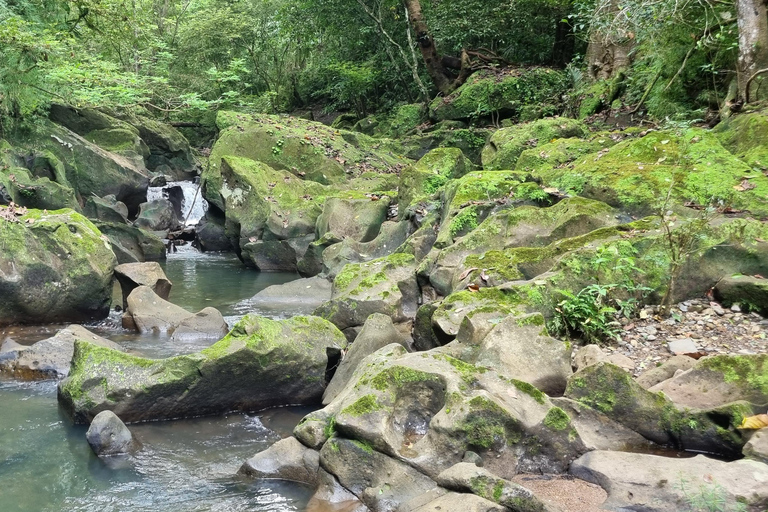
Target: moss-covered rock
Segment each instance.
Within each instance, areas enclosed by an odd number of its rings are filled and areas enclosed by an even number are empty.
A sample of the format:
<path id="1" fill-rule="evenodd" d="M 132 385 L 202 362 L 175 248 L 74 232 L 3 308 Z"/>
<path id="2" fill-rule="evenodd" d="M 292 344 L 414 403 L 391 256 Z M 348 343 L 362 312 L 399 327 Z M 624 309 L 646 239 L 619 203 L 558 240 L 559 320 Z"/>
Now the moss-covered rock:
<path id="1" fill-rule="evenodd" d="M 251 254 L 257 255 L 257 259 L 279 265 L 281 260 L 285 270 L 296 270 L 297 254 L 294 248 L 279 243 L 284 241 L 307 238 L 303 250 L 314 238 L 316 220 L 322 211 L 327 187 L 311 181 L 302 180 L 288 172 L 275 170 L 265 164 L 244 158 L 229 156 L 222 158 L 220 169 L 220 184 L 218 201 L 223 203 L 226 220 L 224 229 L 235 247 L 239 247 L 243 253 L 243 260 L 248 264 L 256 265 L 257 261 L 252 258 Z M 268 254 L 268 250 L 275 250 L 279 253 L 273 258 Z"/>
<path id="2" fill-rule="evenodd" d="M 317 234 L 318 238 L 328 235 L 344 240 L 349 239 L 360 242 L 368 242 L 375 239 L 387 217 L 387 212 L 389 205 L 389 197 L 383 197 L 376 200 L 366 199 L 353 199 L 329 198 L 325 203 L 321 214 L 317 219 Z"/>
<path id="3" fill-rule="evenodd" d="M 752 171 L 750 167 L 726 150 L 712 133 L 699 128 L 692 128 L 682 132 L 664 131 L 652 132 L 639 139 L 624 141 L 605 151 L 579 158 L 572 167 L 541 168 L 533 174 L 546 184 L 567 193 L 582 195 L 639 213 L 649 213 L 658 205 L 672 188 L 672 203 L 679 205 L 689 202 L 701 205 L 722 204 L 760 216 L 768 215 L 768 178 Z"/>
<path id="4" fill-rule="evenodd" d="M 565 92 L 567 85 L 565 74 L 561 71 L 547 68 L 535 68 L 533 69 L 511 69 L 499 74 L 488 72 L 478 72 L 471 76 L 467 82 L 450 95 L 436 98 L 430 105 L 431 116 L 438 121 L 449 120 L 461 120 L 498 114 L 507 117 L 519 114 L 520 110 L 527 105 L 543 103 L 558 103 L 561 95 Z"/>
<path id="5" fill-rule="evenodd" d="M 119 264 L 149 261 L 157 261 L 166 259 L 166 248 L 163 240 L 156 235 L 148 231 L 122 223 L 94 221 L 99 230 L 106 236 L 110 244 Z"/>
<path id="6" fill-rule="evenodd" d="M 467 128 L 461 123 L 456 127 L 454 121 L 442 121 L 423 131 L 403 138 L 398 141 L 401 145 L 403 154 L 407 157 L 413 159 L 419 159 L 431 150 L 444 147 L 449 148 L 458 148 L 475 165 L 481 165 L 481 152 L 494 130 L 483 128 Z"/>
<path id="7" fill-rule="evenodd" d="M 458 238 L 465 235 L 478 227 L 491 211 L 507 204 L 517 198 L 524 197 L 532 188 L 539 189 L 534 183 L 526 183 L 531 179 L 529 174 L 510 171 L 474 171 L 446 184 L 442 195 L 443 209 L 441 222 L 435 246 L 441 248 L 449 246 Z"/>
<path id="8" fill-rule="evenodd" d="M 7 169 L 0 170 L 0 187 L 4 187 L 12 200 L 18 205 L 30 208 L 54 210 L 67 208 L 79 211 L 80 207 L 75 196 L 74 190 L 66 184 L 61 184 L 46 177 L 36 177 L 26 169 L 18 167 L 12 167 Z"/>
<path id="9" fill-rule="evenodd" d="M 397 253 L 364 263 L 347 264 L 335 278 L 332 298 L 317 309 L 314 314 L 324 317 L 343 330 L 351 327 L 362 326 L 370 314 L 379 313 L 390 316 L 395 323 L 403 322 L 415 316 L 419 294 L 419 289 L 415 277 L 416 262 L 412 254 Z"/>
<path id="10" fill-rule="evenodd" d="M 716 408 L 733 402 L 742 401 L 751 403 L 757 412 L 761 412 L 768 403 L 768 355 L 763 354 L 755 355 L 718 355 L 701 359 L 691 370 L 671 379 L 665 380 L 650 390 L 663 392 L 669 399 L 682 406 L 700 409 Z"/>
<path id="11" fill-rule="evenodd" d="M 83 216 L 71 210 L 64 209 L 50 212 L 30 210 L 13 222 L 0 218 L 0 324 L 21 323 L 77 322 L 103 318 L 108 314 L 112 288 L 112 275 L 116 260 L 108 242 L 94 225 Z"/>
<path id="12" fill-rule="evenodd" d="M 737 429 L 744 415 L 751 411 L 751 407 L 737 404 L 728 407 L 702 410 L 679 407 L 662 393 L 653 393 L 642 388 L 626 371 L 609 363 L 603 362 L 587 367 L 575 374 L 569 381 L 565 396 L 599 411 L 656 443 L 676 446 L 683 449 L 731 455 L 740 454 L 745 441 Z"/>
<path id="13" fill-rule="evenodd" d="M 765 170 L 768 166 L 768 110 L 757 111 L 734 115 L 724 120 L 716 126 L 713 132 L 722 145 L 735 155 L 741 159 L 749 166 L 759 170 Z"/>
<path id="14" fill-rule="evenodd" d="M 401 218 L 405 216 L 410 205 L 428 199 L 450 180 L 460 178 L 472 170 L 472 165 L 458 148 L 439 148 L 432 150 L 417 162 L 403 169 L 400 175 L 400 182 L 398 188 L 398 198 L 399 214 Z"/>
<path id="15" fill-rule="evenodd" d="M 531 248 L 546 246 L 558 240 L 581 236 L 598 229 L 618 224 L 615 210 L 602 203 L 581 198 L 568 198 L 548 208 L 526 206 L 494 212 L 472 231 L 441 251 L 429 273 L 430 282 L 441 294 L 446 295 L 458 287 L 463 281 L 474 282 L 485 269 L 485 275 L 493 275 L 492 281 L 486 278 L 483 284 L 497 285 L 507 281 L 519 279 L 525 275 L 541 273 L 542 261 L 549 260 L 551 266 L 553 258 L 562 254 L 565 247 L 571 250 L 579 245 L 568 243 L 557 244 L 547 251 L 535 250 Z M 471 268 L 477 269 L 464 275 L 464 271 Z M 526 264 L 530 264 L 526 269 L 520 266 Z"/>
<path id="16" fill-rule="evenodd" d="M 566 461 L 584 451 L 578 434 L 547 428 L 543 422 L 552 406 L 547 397 L 532 386 L 506 378 L 501 370 L 497 371 L 467 362 L 457 357 L 460 347 L 442 347 L 425 352 L 406 354 L 402 347 L 393 344 L 382 348 L 362 361 L 347 385 L 323 411 L 323 417 L 335 417 L 334 429 L 337 435 L 366 444 L 373 450 L 407 462 L 433 478 L 449 467 L 460 462 L 465 451 L 470 450 L 481 454 L 486 468 L 508 478 L 529 466 L 534 457 L 539 467 L 551 471 L 562 471 L 567 465 Z"/>
<path id="17" fill-rule="evenodd" d="M 515 169 L 518 158 L 524 150 L 550 142 L 554 139 L 578 137 L 585 137 L 588 133 L 586 127 L 578 121 L 571 119 L 558 117 L 545 119 L 501 129 L 494 133 L 482 153 L 482 160 L 483 168 L 487 170 Z"/>
<path id="18" fill-rule="evenodd" d="M 280 405 L 318 403 L 326 386 L 326 371 L 330 357 L 338 356 L 347 343 L 344 336 L 331 324 L 317 317 L 295 317 L 281 322 L 255 316 L 246 316 L 220 341 L 198 353 L 157 360 L 141 358 L 85 343 L 76 343 L 71 374 L 59 387 L 59 401 L 78 423 L 88 422 L 102 410 L 111 410 L 128 422 L 179 418 L 223 413 L 234 410 L 252 411 Z"/>
<path id="19" fill-rule="evenodd" d="M 323 184 L 343 183 L 348 175 L 355 177 L 368 172 L 386 173 L 397 169 L 406 162 L 403 158 L 384 148 L 385 143 L 359 133 L 338 131 L 322 124 L 297 118 L 262 115 L 248 115 L 231 112 L 219 112 L 217 123 L 222 131 L 212 150 L 208 167 L 203 174 L 204 181 L 203 190 L 206 199 L 224 210 L 219 190 L 221 186 L 221 162 L 224 157 L 230 156 L 247 158 L 261 162 L 277 170 L 290 172 L 296 176 Z"/>
<path id="20" fill-rule="evenodd" d="M 57 176 L 54 180 L 61 185 L 69 185 L 74 189 L 78 199 L 84 202 L 85 198 L 94 195 L 100 197 L 112 194 L 119 200 L 125 203 L 132 215 L 136 213 L 140 204 L 146 201 L 146 193 L 149 181 L 144 168 L 140 168 L 127 158 L 104 149 L 90 142 L 73 131 L 47 120 L 41 120 L 40 122 L 22 125 L 9 135 L 9 142 L 16 147 L 34 155 L 47 156 L 48 161 L 59 161 L 65 172 L 66 182 Z"/>
<path id="21" fill-rule="evenodd" d="M 612 134 L 603 132 L 588 139 L 574 138 L 557 139 L 551 142 L 538 145 L 534 148 L 524 150 L 517 160 L 515 169 L 519 171 L 538 173 L 548 170 L 565 166 L 586 155 L 593 155 L 592 158 L 597 158 L 600 152 L 616 144 L 618 140 L 625 138 L 622 134 Z"/>
<path id="22" fill-rule="evenodd" d="M 741 306 L 742 310 L 747 310 L 759 313 L 763 315 L 768 315 L 768 283 L 765 279 L 749 276 L 737 275 L 735 276 L 728 276 L 719 281 L 715 287 L 714 292 L 717 300 L 727 307 L 737 304 Z"/>
<path id="23" fill-rule="evenodd" d="M 459 492 L 468 492 L 504 506 L 506 510 L 513 510 L 517 512 L 544 512 L 548 508 L 529 490 L 513 482 L 500 478 L 489 471 L 468 462 L 461 462 L 444 471 L 437 477 L 437 481 L 442 487 Z"/>

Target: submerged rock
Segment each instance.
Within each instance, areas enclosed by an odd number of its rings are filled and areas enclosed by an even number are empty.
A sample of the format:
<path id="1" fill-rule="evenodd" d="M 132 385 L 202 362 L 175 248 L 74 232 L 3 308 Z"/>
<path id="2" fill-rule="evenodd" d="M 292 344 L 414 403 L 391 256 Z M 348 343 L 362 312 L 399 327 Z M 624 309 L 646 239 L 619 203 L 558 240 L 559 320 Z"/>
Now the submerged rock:
<path id="1" fill-rule="evenodd" d="M 93 451 L 100 457 L 128 454 L 135 451 L 140 448 L 140 444 L 133 437 L 131 432 L 120 419 L 117 415 L 110 411 L 103 411 L 94 417 L 86 434 L 86 438 Z"/>
<path id="2" fill-rule="evenodd" d="M 240 304 L 251 306 L 261 313 L 269 312 L 268 316 L 308 315 L 324 302 L 330 299 L 332 294 L 332 282 L 321 277 L 297 279 L 283 284 L 269 286 Z"/>
<path id="3" fill-rule="evenodd" d="M 317 317 L 295 317 L 281 322 L 254 316 L 245 316 L 223 340 L 198 353 L 157 360 L 140 358 L 85 343 L 76 343 L 72 370 L 69 377 L 59 385 L 59 401 L 78 423 L 87 422 L 102 410 L 112 410 L 127 422 L 180 418 L 217 414 L 235 410 L 253 411 L 280 405 L 314 404 L 320 401 L 327 382 L 326 370 L 334 365 L 346 343 L 344 336 L 331 324 Z"/>
<path id="4" fill-rule="evenodd" d="M 79 325 L 71 325 L 66 328 L 58 331 L 53 337 L 39 341 L 29 346 L 22 346 L 8 339 L 0 347 L 0 372 L 11 374 L 15 378 L 20 378 L 26 380 L 49 379 L 64 379 L 69 373 L 76 340 L 120 351 L 122 350 L 120 346 L 91 332 Z"/>
<path id="5" fill-rule="evenodd" d="M 66 209 L 50 212 L 30 210 L 24 215 L 15 217 L 18 223 L 0 218 L 0 293 L 0 326 L 12 323 L 41 323 L 95 320 L 106 317 L 109 311 L 112 288 L 111 279 L 116 260 L 109 244 L 94 225 L 83 216 L 71 210 Z"/>

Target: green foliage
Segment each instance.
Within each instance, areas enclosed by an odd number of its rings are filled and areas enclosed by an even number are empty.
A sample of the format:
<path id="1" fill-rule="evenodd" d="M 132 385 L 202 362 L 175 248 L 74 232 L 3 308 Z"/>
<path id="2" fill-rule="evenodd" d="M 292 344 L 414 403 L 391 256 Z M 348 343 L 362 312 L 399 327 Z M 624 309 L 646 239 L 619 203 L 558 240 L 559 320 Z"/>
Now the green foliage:
<path id="1" fill-rule="evenodd" d="M 616 337 L 619 331 L 615 316 L 617 309 L 607 304 L 609 291 L 616 285 L 607 285 L 593 284 L 584 288 L 575 295 L 567 290 L 558 290 L 565 298 L 558 303 L 555 309 L 556 315 L 549 328 L 558 334 L 579 335 L 587 341 L 601 344 Z"/>
<path id="2" fill-rule="evenodd" d="M 729 499 L 727 491 L 718 483 L 714 483 L 707 485 L 701 485 L 696 489 L 692 489 L 688 481 L 681 475 L 679 484 L 675 487 L 682 492 L 688 507 L 687 512 L 746 512 L 747 506 L 743 503 Z"/>

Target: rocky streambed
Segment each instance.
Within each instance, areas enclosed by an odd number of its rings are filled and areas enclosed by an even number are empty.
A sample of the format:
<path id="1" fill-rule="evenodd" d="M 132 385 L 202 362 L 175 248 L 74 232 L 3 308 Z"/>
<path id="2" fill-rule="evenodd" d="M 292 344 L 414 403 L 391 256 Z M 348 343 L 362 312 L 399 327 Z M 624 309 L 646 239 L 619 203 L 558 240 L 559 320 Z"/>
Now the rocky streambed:
<path id="1" fill-rule="evenodd" d="M 200 192 L 209 205 L 198 245 L 233 249 L 244 265 L 257 270 L 299 273 L 303 278 L 269 288 L 222 311 L 201 302 L 181 308 L 157 267 L 149 263 L 118 264 L 121 249 L 114 236 L 73 210 L 3 212 L 2 286 L 9 298 L 0 311 L 3 324 L 99 318 L 118 303 L 122 328 L 189 350 L 150 353 L 132 352 L 72 327 L 45 343 L 65 345 L 72 354 L 56 369 L 58 404 L 68 421 L 84 425 L 110 410 L 138 434 L 152 422 L 250 412 L 291 404 L 314 407 L 273 445 L 243 449 L 239 478 L 252 481 L 300 481 L 313 494 L 307 507 L 381 511 L 568 510 L 526 483 L 524 475 L 548 475 L 598 484 L 607 494 L 603 510 L 694 511 L 702 499 L 753 510 L 768 507 L 768 449 L 763 417 L 768 409 L 768 361 L 762 316 L 768 313 L 766 227 L 768 180 L 758 168 L 765 141 L 745 133 L 768 122 L 764 111 L 740 114 L 715 129 L 597 131 L 574 119 L 549 118 L 491 132 L 473 159 L 432 132 L 394 141 L 287 117 L 221 112 L 218 117 L 219 136 L 202 171 Z M 2 363 L 18 376 L 42 370 L 34 350 L 4 343 Z M 649 306 L 664 301 L 675 305 L 670 311 Z M 138 221 L 145 209 L 128 228 L 144 236 Z M 70 131 L 92 132 L 68 119 Z M 114 275 L 123 294 L 111 294 Z"/>

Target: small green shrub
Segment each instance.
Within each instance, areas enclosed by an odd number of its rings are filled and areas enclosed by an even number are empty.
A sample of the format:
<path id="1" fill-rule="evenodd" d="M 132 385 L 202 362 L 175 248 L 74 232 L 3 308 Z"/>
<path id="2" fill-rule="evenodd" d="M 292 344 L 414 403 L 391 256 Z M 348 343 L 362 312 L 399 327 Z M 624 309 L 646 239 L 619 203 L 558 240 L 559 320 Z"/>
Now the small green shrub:
<path id="1" fill-rule="evenodd" d="M 619 323 L 614 319 L 618 310 L 609 304 L 609 291 L 618 285 L 609 285 L 591 284 L 575 294 L 565 290 L 558 290 L 565 298 L 558 303 L 555 309 L 556 315 L 550 326 L 551 330 L 561 335 L 580 336 L 588 342 L 604 343 L 609 340 L 614 340 L 618 334 Z"/>

